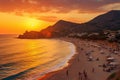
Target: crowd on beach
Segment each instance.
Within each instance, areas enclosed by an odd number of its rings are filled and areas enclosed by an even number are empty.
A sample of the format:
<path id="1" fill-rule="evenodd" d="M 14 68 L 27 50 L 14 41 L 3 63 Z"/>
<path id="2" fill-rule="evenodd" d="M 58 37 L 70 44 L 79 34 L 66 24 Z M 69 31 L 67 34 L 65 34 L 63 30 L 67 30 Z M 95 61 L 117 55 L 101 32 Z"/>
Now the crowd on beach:
<path id="1" fill-rule="evenodd" d="M 118 56 L 116 57 L 120 56 L 120 51 L 119 47 L 114 48 L 116 49 L 113 48 L 105 47 L 103 43 L 101 46 L 95 45 L 89 45 L 93 47 L 97 47 L 99 50 L 100 54 L 104 55 L 107 54 L 106 59 L 104 64 L 98 66 L 103 68 L 103 71 L 110 72 L 113 70 L 114 70 L 118 69 L 120 64 L 118 64 L 120 63 L 116 61 L 118 60 L 114 57 L 112 56 Z M 93 57 L 91 56 L 92 52 L 95 52 L 93 50 L 88 52 L 87 51 L 86 56 L 88 56 L 88 60 L 91 61 L 93 61 Z M 108 53 L 104 52 L 103 48 L 104 49 L 106 49 L 110 52 Z M 99 57 L 98 58 L 97 56 L 96 61 L 99 61 Z"/>
<path id="2" fill-rule="evenodd" d="M 92 43 L 86 43 L 84 44 L 83 42 L 84 47 L 85 45 L 90 48 L 93 47 L 98 49 L 99 52 L 98 56 L 99 54 L 105 57 L 103 57 L 104 59 L 103 63 L 104 61 L 104 63 L 98 65 L 98 67 L 102 68 L 103 72 L 110 73 L 114 72 L 120 69 L 120 62 L 119 58 L 120 54 L 120 47 L 117 46 L 119 45 L 112 43 L 114 44 L 112 44 L 108 46 L 109 45 L 106 45 L 110 43 L 99 43 L 98 41 L 97 45 L 93 43 L 95 42 L 91 41 L 90 42 Z M 99 64 L 99 62 L 101 59 L 102 58 L 95 56 L 97 57 L 93 56 L 95 57 L 91 56 L 93 55 L 95 51 L 93 50 L 88 50 L 90 51 L 85 51 L 86 60 L 88 60 L 88 62 L 92 62 L 97 61 Z M 91 78 L 89 78 L 89 73 L 88 75 L 87 70 L 83 70 L 82 72 L 78 72 L 79 80 L 91 80 Z M 68 78 L 68 80 L 72 80 L 70 79 L 69 78 L 69 72 L 67 69 L 66 74 Z M 94 73 L 96 69 L 96 68 L 93 67 L 91 70 L 91 73 Z M 79 50 L 84 50 L 84 48 L 82 48 L 79 46 L 77 47 L 81 49 Z M 74 42 L 77 44 L 79 44 L 79 42 Z M 80 61 L 78 57 L 78 62 Z M 108 52 L 105 51 L 107 50 Z"/>

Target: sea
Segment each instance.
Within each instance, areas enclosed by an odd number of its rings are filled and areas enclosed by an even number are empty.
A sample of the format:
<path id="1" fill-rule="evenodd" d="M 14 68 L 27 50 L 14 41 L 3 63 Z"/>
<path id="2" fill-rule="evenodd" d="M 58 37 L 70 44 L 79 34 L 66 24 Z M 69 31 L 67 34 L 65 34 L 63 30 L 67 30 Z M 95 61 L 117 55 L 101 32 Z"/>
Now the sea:
<path id="1" fill-rule="evenodd" d="M 50 72 L 58 70 L 63 68 L 68 65 L 68 62 L 75 53 L 75 46 L 71 43 L 67 42 L 57 39 L 19 39 L 18 40 L 17 35 L 5 34 L 0 34 L 0 80 L 37 80 L 46 74 Z"/>

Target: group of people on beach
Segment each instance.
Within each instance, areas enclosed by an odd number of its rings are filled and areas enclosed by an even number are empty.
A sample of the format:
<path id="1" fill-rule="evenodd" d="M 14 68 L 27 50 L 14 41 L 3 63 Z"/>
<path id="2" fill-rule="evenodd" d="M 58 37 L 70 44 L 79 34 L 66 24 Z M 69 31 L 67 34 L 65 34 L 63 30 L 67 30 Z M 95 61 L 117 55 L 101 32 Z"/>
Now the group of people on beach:
<path id="1" fill-rule="evenodd" d="M 113 65 L 111 68 L 107 63 L 111 64 L 111 62 L 117 62 L 119 63 L 120 48 L 118 47 L 113 46 L 115 45 L 110 46 L 108 45 L 112 45 L 111 44 L 103 42 L 102 44 L 102 42 L 98 42 L 94 43 L 95 42 L 84 43 L 84 41 L 80 41 L 82 42 L 75 42 L 75 44 L 78 44 L 81 45 L 77 47 L 79 51 L 82 51 L 81 54 L 82 52 L 86 54 L 82 54 L 84 55 L 82 56 L 86 58 L 84 60 L 80 58 L 81 57 L 76 58 L 76 59 L 78 62 L 79 63 L 82 61 L 80 60 L 85 61 L 83 60 L 88 61 L 84 63 L 88 63 L 88 66 L 90 63 L 90 65 L 89 69 L 85 68 L 83 68 L 79 71 L 75 74 L 77 74 L 76 77 L 77 78 L 73 78 L 76 80 L 90 80 L 94 79 L 91 77 L 100 73 L 97 72 L 99 72 L 103 73 L 103 76 L 105 73 L 105 76 L 109 74 L 106 70 L 107 69 L 111 70 L 110 71 L 110 73 L 118 69 L 114 66 L 116 64 L 113 64 Z M 66 71 L 66 80 L 72 80 L 74 79 L 72 78 L 71 77 L 71 71 L 72 70 L 68 69 Z M 115 61 L 107 61 L 108 56 L 110 57 L 108 58 L 114 57 L 115 59 Z M 96 65 L 91 65 L 92 63 Z M 78 55 L 81 56 L 80 54 Z M 99 67 L 99 71 L 98 69 Z M 82 46 L 84 47 L 81 47 Z M 113 68 L 114 67 L 116 68 Z M 92 73 L 94 74 L 91 74 Z"/>
<path id="2" fill-rule="evenodd" d="M 106 56 L 106 60 L 105 63 L 101 66 L 103 67 L 103 71 L 107 72 L 111 72 L 113 70 L 118 69 L 116 68 L 120 67 L 120 64 L 117 63 L 117 59 L 112 56 L 116 55 L 120 56 L 120 47 L 114 47 L 113 45 L 109 47 L 107 47 L 109 46 L 105 47 L 105 44 L 96 45 L 92 44 L 87 44 L 95 48 L 98 48 L 100 53 L 103 54 L 108 55 Z M 87 57 L 88 55 L 88 60 L 91 61 L 93 60 L 93 57 L 91 56 L 92 52 L 95 52 L 93 50 L 86 53 Z M 110 52 L 108 53 L 104 52 L 104 50 L 108 50 Z M 97 58 L 96 61 L 99 61 L 99 58 Z"/>
<path id="3" fill-rule="evenodd" d="M 83 73 L 79 72 L 78 73 L 78 80 L 89 80 L 87 72 L 84 70 L 83 69 Z M 66 72 L 67 79 L 65 80 L 72 80 L 70 78 L 69 71 L 68 69 Z M 93 67 L 93 69 L 94 69 L 94 68 Z M 93 72 L 94 72 L 94 71 L 93 70 Z"/>

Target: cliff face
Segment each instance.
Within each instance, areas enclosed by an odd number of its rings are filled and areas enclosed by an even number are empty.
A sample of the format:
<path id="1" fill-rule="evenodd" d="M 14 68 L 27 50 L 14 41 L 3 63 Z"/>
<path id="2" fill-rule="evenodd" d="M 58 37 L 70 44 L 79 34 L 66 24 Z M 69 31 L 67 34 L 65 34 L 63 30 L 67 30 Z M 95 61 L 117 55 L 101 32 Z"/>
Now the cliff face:
<path id="1" fill-rule="evenodd" d="M 101 15 L 86 23 L 82 24 L 74 23 L 66 21 L 61 20 L 57 22 L 57 23 L 52 26 L 49 26 L 48 28 L 41 30 L 43 31 L 37 32 L 33 31 L 29 32 L 25 32 L 24 34 L 19 36 L 19 38 L 50 38 L 59 37 L 63 37 L 69 35 L 71 33 L 82 33 L 86 32 L 88 33 L 101 32 L 105 30 L 120 30 L 120 10 L 113 10 L 109 12 Z"/>

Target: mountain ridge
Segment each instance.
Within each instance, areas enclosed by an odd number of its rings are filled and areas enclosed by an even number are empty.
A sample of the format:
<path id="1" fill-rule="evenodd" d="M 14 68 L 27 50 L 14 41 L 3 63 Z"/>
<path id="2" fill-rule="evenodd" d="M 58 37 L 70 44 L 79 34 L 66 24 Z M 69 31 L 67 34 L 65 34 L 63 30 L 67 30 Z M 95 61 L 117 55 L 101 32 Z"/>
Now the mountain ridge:
<path id="1" fill-rule="evenodd" d="M 24 33 L 23 35 L 19 35 L 19 38 L 28 38 L 27 35 L 29 35 L 29 39 L 30 38 L 52 38 L 59 37 L 63 37 L 67 36 L 72 33 L 86 33 L 84 32 L 90 33 L 99 32 L 99 33 L 105 30 L 120 30 L 120 10 L 113 10 L 111 11 L 110 11 L 104 14 L 98 16 L 88 22 L 80 24 L 79 23 L 75 23 L 68 21 L 60 20 L 52 26 L 47 27 L 47 28 L 40 31 L 41 32 L 37 32 L 33 33 L 32 31 L 32 34 L 31 33 L 31 32 Z M 31 34 L 32 35 L 32 37 L 30 37 Z"/>

